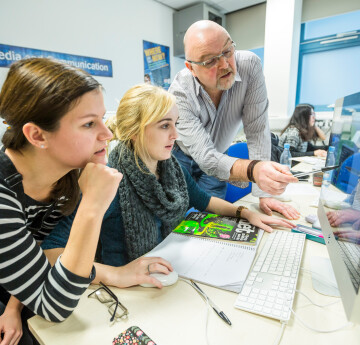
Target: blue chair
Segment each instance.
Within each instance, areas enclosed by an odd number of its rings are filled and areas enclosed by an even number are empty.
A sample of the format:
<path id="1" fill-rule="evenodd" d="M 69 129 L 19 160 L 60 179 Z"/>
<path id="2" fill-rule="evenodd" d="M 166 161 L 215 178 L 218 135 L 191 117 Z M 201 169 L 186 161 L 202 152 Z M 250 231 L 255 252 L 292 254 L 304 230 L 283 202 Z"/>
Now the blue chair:
<path id="1" fill-rule="evenodd" d="M 228 182 L 227 190 L 225 198 L 225 200 L 230 202 L 232 203 L 243 197 L 247 195 L 251 192 L 252 187 L 250 182 L 248 187 L 243 189 L 232 185 Z M 249 158 L 247 143 L 245 142 L 239 142 L 229 147 L 228 151 L 228 155 L 233 157 L 247 159 Z"/>
<path id="2" fill-rule="evenodd" d="M 191 208 L 186 212 L 185 217 L 190 213 L 193 212 L 200 212 L 198 210 L 193 207 Z"/>

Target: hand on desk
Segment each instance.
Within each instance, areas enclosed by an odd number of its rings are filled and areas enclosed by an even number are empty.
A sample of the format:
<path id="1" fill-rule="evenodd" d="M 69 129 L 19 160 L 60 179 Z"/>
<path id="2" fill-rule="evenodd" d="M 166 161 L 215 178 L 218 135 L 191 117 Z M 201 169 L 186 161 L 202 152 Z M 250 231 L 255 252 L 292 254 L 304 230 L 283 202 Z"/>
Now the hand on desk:
<path id="1" fill-rule="evenodd" d="M 327 151 L 320 149 L 314 151 L 314 155 L 318 157 L 326 157 L 327 155 Z"/>
<path id="2" fill-rule="evenodd" d="M 286 220 L 280 219 L 276 219 L 276 218 L 265 215 L 255 212 L 253 212 L 247 209 L 244 209 L 241 213 L 242 217 L 246 218 L 250 223 L 268 232 L 272 232 L 274 230 L 268 225 L 277 225 L 289 228 L 294 228 L 296 225 Z"/>
<path id="3" fill-rule="evenodd" d="M 7 306 L 4 312 L 0 317 L 0 341 L 1 345 L 17 345 L 20 340 L 22 336 L 22 327 L 21 312 L 16 308 L 10 308 Z"/>
<path id="4" fill-rule="evenodd" d="M 339 240 L 346 240 L 346 241 L 358 244 L 360 244 L 360 233 L 359 229 L 355 230 L 348 229 L 346 230 L 342 230 L 334 231 L 334 235 L 338 237 Z"/>
<path id="5" fill-rule="evenodd" d="M 337 227 L 342 224 L 347 223 L 353 223 L 353 228 L 355 229 L 359 229 L 360 223 L 360 211 L 353 209 L 349 208 L 351 209 L 346 209 L 342 210 L 334 211 L 327 212 L 327 217 L 331 226 L 333 227 Z"/>
<path id="6" fill-rule="evenodd" d="M 152 284 L 159 288 L 162 288 L 162 285 L 159 280 L 149 275 L 149 271 L 153 273 L 157 272 L 167 274 L 173 270 L 173 269 L 170 263 L 164 259 L 159 257 L 141 257 L 124 266 L 116 267 L 101 265 L 105 269 L 110 272 L 106 275 L 107 279 L 100 278 L 105 284 L 110 285 L 121 288 L 137 285 L 145 283 L 148 284 Z"/>
<path id="7" fill-rule="evenodd" d="M 283 165 L 275 162 L 263 161 L 255 165 L 253 174 L 255 182 L 261 190 L 270 194 L 274 195 L 278 195 L 282 194 L 285 190 L 286 186 L 290 183 L 294 183 L 298 182 L 298 179 L 292 175 L 289 169 Z"/>
<path id="8" fill-rule="evenodd" d="M 276 211 L 283 215 L 288 219 L 292 220 L 299 219 L 300 215 L 300 213 L 293 207 L 291 205 L 285 204 L 280 201 L 273 198 L 260 198 L 259 206 L 262 211 L 266 214 L 270 216 L 272 215 L 272 211 Z"/>

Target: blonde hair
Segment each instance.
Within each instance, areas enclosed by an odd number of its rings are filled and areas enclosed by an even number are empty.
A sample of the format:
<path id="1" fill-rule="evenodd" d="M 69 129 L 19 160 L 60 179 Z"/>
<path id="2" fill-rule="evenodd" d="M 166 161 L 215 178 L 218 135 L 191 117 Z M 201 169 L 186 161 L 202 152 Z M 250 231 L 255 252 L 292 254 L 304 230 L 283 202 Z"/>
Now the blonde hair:
<path id="1" fill-rule="evenodd" d="M 107 121 L 107 125 L 114 135 L 113 140 L 119 140 L 123 142 L 127 148 L 133 150 L 136 162 L 139 168 L 138 157 L 148 157 L 149 153 L 144 143 L 145 130 L 146 126 L 159 121 L 167 114 L 176 103 L 175 96 L 161 88 L 150 84 L 139 84 L 129 89 L 122 98 L 120 102 L 115 116 L 111 118 Z"/>

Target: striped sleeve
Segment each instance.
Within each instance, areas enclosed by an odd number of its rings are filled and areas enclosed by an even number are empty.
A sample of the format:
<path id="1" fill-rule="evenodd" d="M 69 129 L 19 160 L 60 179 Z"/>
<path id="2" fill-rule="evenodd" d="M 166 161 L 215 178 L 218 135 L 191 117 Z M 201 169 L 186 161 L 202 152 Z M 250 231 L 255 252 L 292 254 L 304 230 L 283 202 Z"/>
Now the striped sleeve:
<path id="1" fill-rule="evenodd" d="M 307 152 L 308 145 L 308 141 L 303 141 L 300 135 L 300 132 L 298 128 L 290 126 L 286 130 L 280 137 L 279 140 L 279 146 L 284 147 L 284 144 L 289 144 L 290 146 L 290 150 L 304 153 Z"/>
<path id="2" fill-rule="evenodd" d="M 76 306 L 82 294 L 95 276 L 95 268 L 89 278 L 80 277 L 68 271 L 61 263 L 59 258 L 52 269 L 46 257 L 27 228 L 26 221 L 22 206 L 16 197 L 15 193 L 0 182 L 0 285 L 10 294 L 14 296 L 35 313 L 50 321 L 61 321 L 68 317 Z"/>
<path id="3" fill-rule="evenodd" d="M 301 140 L 298 128 L 290 127 L 280 136 L 279 142 L 279 146 L 284 147 L 284 144 L 288 144 L 295 149 L 298 149 L 301 143 Z"/>

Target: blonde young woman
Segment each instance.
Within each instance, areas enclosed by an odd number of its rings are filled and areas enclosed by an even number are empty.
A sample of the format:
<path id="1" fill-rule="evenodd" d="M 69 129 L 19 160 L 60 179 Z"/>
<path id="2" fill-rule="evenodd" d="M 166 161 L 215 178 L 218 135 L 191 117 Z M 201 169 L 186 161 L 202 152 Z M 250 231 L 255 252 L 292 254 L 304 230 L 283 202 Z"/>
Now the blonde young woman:
<path id="1" fill-rule="evenodd" d="M 174 96 L 162 89 L 148 84 L 142 84 L 128 90 L 120 102 L 113 125 L 114 138 L 120 142 L 110 153 L 108 165 L 122 172 L 123 176 L 115 197 L 104 218 L 101 233 L 102 261 L 103 265 L 96 266 L 98 275 L 104 275 L 104 283 L 121 287 L 143 283 L 151 283 L 161 288 L 161 283 L 149 275 L 149 269 L 167 274 L 172 270 L 171 263 L 159 258 L 147 258 L 141 257 L 163 240 L 184 217 L 187 210 L 192 207 L 202 211 L 207 211 L 223 215 L 236 216 L 238 207 L 216 197 L 211 197 L 197 186 L 185 168 L 181 167 L 177 160 L 172 155 L 172 148 L 177 137 L 176 124 L 178 113 Z M 241 210 L 241 216 L 268 232 L 272 230 L 268 223 L 288 227 L 294 226 L 290 222 L 255 213 L 245 208 Z M 70 225 L 64 223 L 59 224 L 59 230 L 44 243 L 44 248 L 49 249 L 60 247 L 67 241 L 59 235 L 64 233 L 61 225 L 65 228 Z M 122 279 L 117 279 L 118 274 Z"/>

